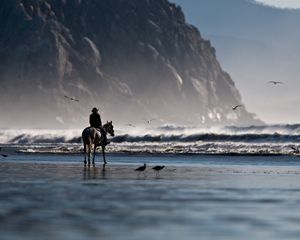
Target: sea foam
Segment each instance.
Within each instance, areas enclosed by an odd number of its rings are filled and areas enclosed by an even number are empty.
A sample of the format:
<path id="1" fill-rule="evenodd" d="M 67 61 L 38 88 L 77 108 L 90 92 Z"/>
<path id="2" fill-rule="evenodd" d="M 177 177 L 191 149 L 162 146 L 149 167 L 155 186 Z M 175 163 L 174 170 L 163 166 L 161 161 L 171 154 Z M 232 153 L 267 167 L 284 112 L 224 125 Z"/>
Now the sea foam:
<path id="1" fill-rule="evenodd" d="M 297 147 L 300 143 L 300 124 L 292 125 L 272 125 L 256 126 L 238 127 L 234 126 L 205 128 L 192 126 L 165 125 L 153 127 L 151 126 L 140 126 L 134 127 L 130 126 L 115 126 L 115 137 L 110 138 L 111 143 L 107 150 L 111 152 L 138 152 L 161 153 L 184 153 L 207 154 L 289 154 L 294 152 L 291 147 Z M 56 130 L 52 129 L 24 129 L 14 130 L 2 129 L 0 132 L 0 144 L 7 146 L 13 146 L 24 152 L 78 152 L 82 151 L 81 129 Z"/>

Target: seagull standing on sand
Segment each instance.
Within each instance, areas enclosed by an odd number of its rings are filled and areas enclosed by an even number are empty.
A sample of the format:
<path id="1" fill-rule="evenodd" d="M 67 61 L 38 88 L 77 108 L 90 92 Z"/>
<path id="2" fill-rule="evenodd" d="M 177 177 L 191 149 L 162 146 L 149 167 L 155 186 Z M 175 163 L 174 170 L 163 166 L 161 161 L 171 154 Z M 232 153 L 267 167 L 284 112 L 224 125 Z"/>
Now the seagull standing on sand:
<path id="1" fill-rule="evenodd" d="M 232 106 L 232 110 L 234 110 L 234 111 L 241 107 L 243 107 L 243 105 L 235 105 L 237 106 Z"/>
<path id="2" fill-rule="evenodd" d="M 166 167 L 164 166 L 156 166 L 152 168 L 155 172 L 156 170 L 156 176 L 158 176 L 160 170 L 164 169 Z"/>
<path id="3" fill-rule="evenodd" d="M 145 162 L 144 165 L 139 167 L 134 170 L 140 172 L 137 174 L 141 174 L 140 173 L 145 171 L 146 167 L 146 166 Z"/>
<path id="4" fill-rule="evenodd" d="M 275 85 L 282 84 L 283 84 L 283 82 L 277 81 L 270 81 L 267 83 Z"/>

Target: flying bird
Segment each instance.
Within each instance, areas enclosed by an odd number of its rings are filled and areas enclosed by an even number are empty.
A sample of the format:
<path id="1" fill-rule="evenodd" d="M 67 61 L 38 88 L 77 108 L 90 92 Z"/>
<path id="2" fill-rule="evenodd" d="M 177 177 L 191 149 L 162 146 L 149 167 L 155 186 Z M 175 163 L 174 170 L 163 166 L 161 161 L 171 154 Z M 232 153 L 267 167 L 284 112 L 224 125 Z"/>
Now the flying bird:
<path id="1" fill-rule="evenodd" d="M 290 148 L 295 151 L 292 151 L 297 154 L 299 154 L 300 152 L 299 148 L 292 146 Z"/>
<path id="2" fill-rule="evenodd" d="M 72 97 L 70 97 L 66 95 L 64 95 L 65 98 L 71 100 L 72 101 L 79 102 L 79 100 Z"/>
<path id="3" fill-rule="evenodd" d="M 243 107 L 243 105 L 235 105 L 237 106 L 232 106 L 232 110 L 234 110 L 234 111 L 241 107 Z"/>
<path id="4" fill-rule="evenodd" d="M 159 172 L 160 171 L 166 167 L 164 166 L 158 166 L 160 165 L 154 167 L 152 168 L 155 172 L 156 170 L 156 176 L 158 176 Z"/>
<path id="5" fill-rule="evenodd" d="M 158 119 L 153 118 L 151 119 L 143 119 L 145 120 L 147 124 L 149 124 L 154 121 Z"/>
<path id="6" fill-rule="evenodd" d="M 277 81 L 270 81 L 267 83 L 276 85 L 280 84 L 283 84 L 283 82 Z"/>
<path id="7" fill-rule="evenodd" d="M 126 126 L 133 127 L 137 127 L 135 125 L 131 124 L 126 124 Z"/>

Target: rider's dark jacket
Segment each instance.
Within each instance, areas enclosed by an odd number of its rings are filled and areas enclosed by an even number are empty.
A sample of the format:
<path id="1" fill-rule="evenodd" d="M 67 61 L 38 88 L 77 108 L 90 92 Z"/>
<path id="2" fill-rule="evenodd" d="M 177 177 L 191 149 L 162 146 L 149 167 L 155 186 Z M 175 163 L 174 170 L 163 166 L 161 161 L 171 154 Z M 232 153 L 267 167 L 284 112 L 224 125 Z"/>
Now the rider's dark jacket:
<path id="1" fill-rule="evenodd" d="M 99 114 L 97 113 L 92 113 L 90 116 L 89 122 L 91 127 L 100 128 L 102 125 L 101 118 Z"/>

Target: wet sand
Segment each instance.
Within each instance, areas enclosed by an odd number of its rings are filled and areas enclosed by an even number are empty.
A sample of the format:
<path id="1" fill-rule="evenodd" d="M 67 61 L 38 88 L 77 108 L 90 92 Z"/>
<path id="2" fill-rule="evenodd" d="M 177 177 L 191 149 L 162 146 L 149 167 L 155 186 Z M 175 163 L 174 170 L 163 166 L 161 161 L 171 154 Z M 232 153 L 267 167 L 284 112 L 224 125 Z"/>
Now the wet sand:
<path id="1" fill-rule="evenodd" d="M 85 167 L 80 163 L 57 162 L 49 163 L 8 161 L 0 162 L 0 233 L 1 239 L 167 239 L 298 239 L 300 232 L 299 228 L 300 218 L 300 166 L 257 166 L 253 165 L 241 166 L 228 164 L 224 166 L 208 165 L 175 165 L 169 164 L 157 177 L 153 170 L 148 169 L 145 174 L 138 174 L 133 170 L 139 165 L 131 164 L 109 164 L 105 168 L 100 164 L 93 166 Z"/>

